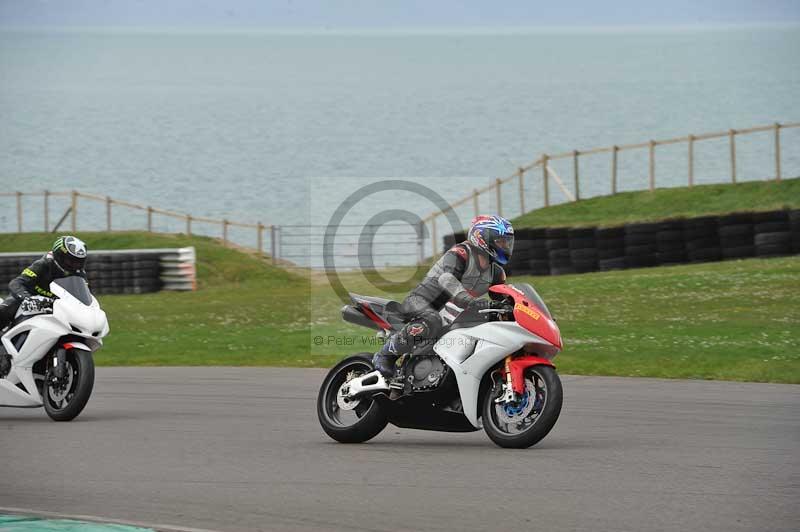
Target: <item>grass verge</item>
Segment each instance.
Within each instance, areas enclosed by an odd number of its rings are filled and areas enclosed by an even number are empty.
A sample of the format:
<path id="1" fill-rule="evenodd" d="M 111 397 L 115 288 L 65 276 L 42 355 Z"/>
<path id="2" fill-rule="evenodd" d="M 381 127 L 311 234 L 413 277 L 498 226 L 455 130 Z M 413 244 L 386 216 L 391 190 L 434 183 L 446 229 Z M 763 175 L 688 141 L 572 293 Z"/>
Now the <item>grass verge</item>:
<path id="1" fill-rule="evenodd" d="M 800 177 L 781 181 L 749 182 L 733 184 L 657 189 L 653 191 L 628 192 L 567 203 L 531 211 L 513 220 L 514 228 L 532 227 L 583 226 L 610 226 L 633 222 L 657 221 L 670 218 L 687 217 L 743 211 L 765 211 L 786 208 L 800 208 Z"/>
<path id="2" fill-rule="evenodd" d="M 535 284 L 560 323 L 566 350 L 555 360 L 563 373 L 800 383 L 800 256 L 765 260 L 760 259 L 554 277 L 515 277 L 510 280 Z M 200 289 L 191 293 L 161 292 L 157 294 L 100 296 L 109 317 L 112 331 L 96 360 L 100 365 L 275 365 L 327 367 L 347 353 L 377 350 L 378 346 L 371 331 L 342 323 L 339 312 L 341 305 L 324 274 L 295 275 L 271 266 L 257 257 L 225 248 L 210 238 L 132 233 L 80 233 L 92 249 L 196 246 Z M 402 299 L 409 284 L 391 284 L 372 276 L 348 273 L 340 278 L 350 291 Z M 48 234 L 0 235 L 0 251 L 48 249 L 53 237 Z M 383 275 L 395 279 L 411 276 L 411 270 L 400 269 Z"/>

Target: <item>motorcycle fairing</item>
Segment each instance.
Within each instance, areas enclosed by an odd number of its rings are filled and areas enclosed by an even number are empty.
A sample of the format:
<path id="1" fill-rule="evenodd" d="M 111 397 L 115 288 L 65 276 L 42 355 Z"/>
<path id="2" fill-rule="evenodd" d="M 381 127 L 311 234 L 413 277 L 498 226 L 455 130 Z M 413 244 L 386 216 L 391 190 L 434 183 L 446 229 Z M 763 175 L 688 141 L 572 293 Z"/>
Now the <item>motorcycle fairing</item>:
<path id="1" fill-rule="evenodd" d="M 513 313 L 515 321 L 521 326 L 547 341 L 560 349 L 563 347 L 559 329 L 546 310 L 538 307 L 534 301 L 530 301 L 520 290 L 513 285 L 495 285 L 490 288 L 490 293 L 507 295 L 513 298 L 515 303 Z"/>
<path id="2" fill-rule="evenodd" d="M 102 344 L 101 337 L 106 335 L 109 330 L 105 312 L 99 308 L 99 304 L 93 296 L 90 305 L 85 305 L 60 286 L 54 282 L 50 286 L 50 291 L 59 297 L 53 303 L 53 313 L 37 315 L 20 322 L 7 331 L 0 339 L 7 353 L 11 355 L 13 362 L 12 369 L 4 379 L 0 379 L 0 406 L 38 407 L 44 404 L 35 382 L 33 366 L 46 355 L 59 339 L 66 336 L 82 338 L 79 348 L 89 351 L 97 350 Z M 12 339 L 27 331 L 27 337 L 18 350 L 14 345 Z M 16 385 L 22 384 L 24 391 Z M 74 330 L 73 326 L 77 327 L 81 332 Z"/>
<path id="3" fill-rule="evenodd" d="M 552 365 L 548 360 L 558 353 L 559 349 L 546 340 L 527 330 L 515 322 L 490 322 L 472 328 L 452 330 L 444 335 L 434 346 L 434 350 L 454 372 L 457 382 L 465 416 L 474 427 L 480 428 L 478 417 L 478 403 L 481 380 L 488 370 L 503 360 L 509 354 L 523 350 L 530 353 L 536 353 L 544 361 Z"/>

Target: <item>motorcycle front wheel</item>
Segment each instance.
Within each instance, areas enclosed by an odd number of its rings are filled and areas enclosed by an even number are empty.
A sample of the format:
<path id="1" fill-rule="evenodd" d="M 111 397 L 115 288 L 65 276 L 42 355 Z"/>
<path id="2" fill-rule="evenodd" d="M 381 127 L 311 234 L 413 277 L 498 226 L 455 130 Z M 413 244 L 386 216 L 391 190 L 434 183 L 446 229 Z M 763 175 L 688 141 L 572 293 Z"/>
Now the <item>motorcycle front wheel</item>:
<path id="1" fill-rule="evenodd" d="M 503 389 L 498 385 L 483 397 L 482 416 L 484 429 L 491 440 L 500 447 L 509 448 L 527 448 L 537 443 L 547 435 L 555 424 L 560 414 L 563 400 L 563 394 L 561 382 L 554 368 L 543 365 L 529 367 L 524 373 L 525 391 L 521 398 L 514 403 L 497 403 L 497 399 L 502 396 Z"/>
<path id="2" fill-rule="evenodd" d="M 93 390 L 94 378 L 94 364 L 92 354 L 82 350 L 72 349 L 67 351 L 64 376 L 57 379 L 52 363 L 48 364 L 42 389 L 44 408 L 49 417 L 55 421 L 70 421 L 79 415 L 86 405 Z"/>
<path id="3" fill-rule="evenodd" d="M 317 401 L 317 411 L 320 424 L 327 435 L 340 443 L 362 443 L 376 436 L 386 427 L 388 420 L 378 404 L 370 397 L 363 397 L 351 402 L 343 396 L 342 389 L 351 379 L 374 371 L 371 354 L 361 353 L 346 358 L 329 371 L 320 388 Z"/>

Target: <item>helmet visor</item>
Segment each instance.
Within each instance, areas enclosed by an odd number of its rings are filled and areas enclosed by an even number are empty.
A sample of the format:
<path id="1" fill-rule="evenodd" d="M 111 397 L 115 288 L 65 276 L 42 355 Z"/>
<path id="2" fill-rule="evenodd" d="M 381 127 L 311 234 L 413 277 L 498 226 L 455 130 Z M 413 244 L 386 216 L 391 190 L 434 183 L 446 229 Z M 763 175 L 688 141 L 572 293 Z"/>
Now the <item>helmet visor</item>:
<path id="1" fill-rule="evenodd" d="M 495 237 L 493 244 L 497 250 L 502 251 L 506 257 L 510 257 L 513 251 L 514 241 L 514 235 L 504 235 Z"/>
<path id="2" fill-rule="evenodd" d="M 65 270 L 70 271 L 77 271 L 81 270 L 84 266 L 86 258 L 79 258 L 74 256 L 67 253 L 64 253 L 60 259 L 60 264 Z"/>

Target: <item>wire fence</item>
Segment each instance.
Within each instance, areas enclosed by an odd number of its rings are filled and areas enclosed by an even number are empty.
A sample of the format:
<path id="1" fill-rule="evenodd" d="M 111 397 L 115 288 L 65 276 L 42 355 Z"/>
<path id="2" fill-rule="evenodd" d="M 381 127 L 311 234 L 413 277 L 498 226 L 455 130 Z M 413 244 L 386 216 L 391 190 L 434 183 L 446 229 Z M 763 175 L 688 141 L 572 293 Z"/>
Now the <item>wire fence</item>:
<path id="1" fill-rule="evenodd" d="M 128 230 L 210 236 L 220 239 L 224 245 L 248 249 L 287 266 L 299 265 L 315 268 L 327 268 L 326 256 L 341 259 L 336 267 L 381 267 L 413 264 L 439 254 L 441 237 L 446 233 L 438 228 L 439 219 L 457 212 L 462 220 L 472 213 L 493 211 L 501 215 L 522 214 L 535 207 L 554 204 L 553 189 L 563 201 L 577 201 L 585 197 L 646 188 L 653 191 L 658 183 L 657 148 L 668 150 L 684 144 L 688 187 L 698 184 L 696 146 L 698 142 L 719 139 L 726 140 L 729 175 L 709 182 L 738 182 L 742 176 L 737 165 L 737 140 L 740 136 L 762 132 L 771 132 L 772 167 L 767 178 L 779 181 L 783 178 L 781 135 L 782 130 L 800 127 L 800 122 L 774 124 L 743 129 L 683 136 L 674 138 L 541 155 L 538 159 L 504 178 L 500 178 L 420 220 L 419 226 L 410 231 L 407 225 L 362 225 L 337 227 L 337 240 L 330 249 L 324 249 L 327 225 L 267 225 L 260 222 L 250 223 L 193 215 L 79 191 L 0 192 L 0 197 L 9 199 L 16 204 L 5 209 L 5 213 L 16 212 L 16 232 L 40 230 L 47 232 L 89 230 L 121 231 Z M 646 186 L 621 187 L 621 152 L 647 152 L 636 163 L 646 165 Z M 608 183 L 598 188 L 600 170 L 595 161 L 591 166 L 592 180 L 585 179 L 589 156 L 608 155 Z M 556 161 L 567 161 L 571 180 L 564 179 L 556 170 Z M 530 198 L 525 191 L 537 184 L 538 197 Z M 669 186 L 676 186 L 676 180 L 670 179 Z M 768 149 L 765 144 L 758 152 Z"/>
<path id="2" fill-rule="evenodd" d="M 686 184 L 691 187 L 697 184 L 697 170 L 698 162 L 695 151 L 698 142 L 714 139 L 727 139 L 728 177 L 711 181 L 717 183 L 726 182 L 737 183 L 742 177 L 737 166 L 737 149 L 736 140 L 739 136 L 763 132 L 772 132 L 773 159 L 774 169 L 767 179 L 782 180 L 782 161 L 781 130 L 800 127 L 800 122 L 792 122 L 700 134 L 692 134 L 673 138 L 587 149 L 575 150 L 553 154 L 544 153 L 536 160 L 504 178 L 496 178 L 488 185 L 450 204 L 446 210 L 433 212 L 424 219 L 425 224 L 429 224 L 432 237 L 430 252 L 434 257 L 439 253 L 438 220 L 459 208 L 462 215 L 471 209 L 476 216 L 484 210 L 491 210 L 502 216 L 512 213 L 523 214 L 533 207 L 530 203 L 526 205 L 526 181 L 540 180 L 541 186 L 537 206 L 549 207 L 553 202 L 553 186 L 568 203 L 599 194 L 582 194 L 582 185 L 586 185 L 585 174 L 580 171 L 587 157 L 608 153 L 608 173 L 609 177 L 607 193 L 616 194 L 620 191 L 620 152 L 646 150 L 647 187 L 629 188 L 625 190 L 655 189 L 657 185 L 657 147 L 685 145 L 687 179 Z M 554 161 L 566 160 L 570 163 L 571 183 L 556 172 Z M 511 198 L 514 204 L 502 201 L 510 195 L 505 193 L 506 189 L 512 189 Z M 592 185 L 596 185 L 598 176 L 593 174 Z M 670 179 L 670 186 L 675 186 L 675 181 Z"/>

